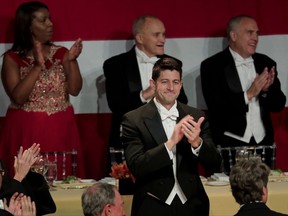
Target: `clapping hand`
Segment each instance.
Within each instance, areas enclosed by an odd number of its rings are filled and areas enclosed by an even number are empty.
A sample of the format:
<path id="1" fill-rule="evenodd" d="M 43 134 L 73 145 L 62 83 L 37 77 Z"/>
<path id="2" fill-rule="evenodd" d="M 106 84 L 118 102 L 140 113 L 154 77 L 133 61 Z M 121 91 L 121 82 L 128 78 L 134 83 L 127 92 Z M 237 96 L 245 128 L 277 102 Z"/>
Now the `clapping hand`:
<path id="1" fill-rule="evenodd" d="M 20 147 L 18 155 L 14 157 L 14 166 L 15 174 L 14 179 L 15 179 L 21 182 L 25 177 L 29 171 L 32 165 L 40 158 L 39 154 L 40 150 L 40 144 L 38 144 L 34 143 L 29 149 L 26 149 L 23 153 L 23 148 L 22 146 Z"/>
<path id="2" fill-rule="evenodd" d="M 263 91 L 268 91 L 269 87 L 273 84 L 275 76 L 275 66 L 273 66 L 269 72 L 267 67 L 263 70 L 267 70 L 268 72 L 268 76 L 267 81 L 265 86 L 264 84 Z"/>
<path id="3" fill-rule="evenodd" d="M 204 117 L 200 117 L 197 122 L 193 120 L 195 119 L 192 117 L 193 118 L 188 118 L 188 119 L 182 122 L 182 126 L 181 130 L 187 139 L 190 144 L 191 144 L 193 148 L 198 148 L 201 142 L 200 134 L 201 130 L 201 125 L 205 118 Z"/>
<path id="4" fill-rule="evenodd" d="M 17 213 L 20 213 L 18 212 L 21 208 L 21 202 L 20 204 L 21 199 L 24 195 L 22 193 L 20 194 L 17 192 L 15 192 L 10 199 L 9 206 L 7 205 L 7 201 L 5 197 L 4 200 L 4 209 L 14 215 Z"/>
<path id="5" fill-rule="evenodd" d="M 145 100 L 149 100 L 153 98 L 155 95 L 155 85 L 151 85 L 150 83 L 149 87 L 142 91 L 142 95 Z"/>
<path id="6" fill-rule="evenodd" d="M 204 117 L 198 118 L 200 119 L 196 122 L 192 116 L 188 115 L 183 118 L 180 121 L 175 127 L 171 137 L 170 138 L 166 143 L 167 147 L 171 150 L 184 136 L 187 137 L 188 142 L 192 145 L 193 148 L 198 148 L 201 142 L 200 134 L 201 130 L 201 125 L 204 120 Z"/>
<path id="7" fill-rule="evenodd" d="M 36 216 L 36 206 L 34 201 L 31 201 L 31 198 L 28 196 L 23 196 L 21 199 L 21 210 L 19 216 Z"/>
<path id="8" fill-rule="evenodd" d="M 9 212 L 15 216 L 36 216 L 36 206 L 34 201 L 31 201 L 31 199 L 29 196 L 25 196 L 21 193 L 20 195 L 18 192 L 15 192 L 12 196 L 9 203 L 9 207 L 7 204 L 7 202 L 5 198 L 4 199 L 4 209 Z"/>
<path id="9" fill-rule="evenodd" d="M 69 51 L 68 55 L 68 59 L 69 61 L 73 61 L 76 60 L 82 51 L 83 45 L 82 46 L 82 41 L 79 37 L 74 44 L 72 46 Z"/>
<path id="10" fill-rule="evenodd" d="M 254 97 L 258 96 L 261 91 L 268 91 L 269 87 L 273 84 L 275 76 L 275 67 L 273 66 L 270 71 L 268 71 L 268 67 L 264 68 L 264 70 L 260 75 L 256 74 L 256 77 L 253 82 L 249 89 L 247 91 L 247 96 L 250 101 L 253 97 Z"/>
<path id="11" fill-rule="evenodd" d="M 37 65 L 41 67 L 41 69 L 45 68 L 45 60 L 42 48 L 42 44 L 39 42 L 40 41 L 34 40 L 34 45 L 33 54 L 36 64 Z"/>

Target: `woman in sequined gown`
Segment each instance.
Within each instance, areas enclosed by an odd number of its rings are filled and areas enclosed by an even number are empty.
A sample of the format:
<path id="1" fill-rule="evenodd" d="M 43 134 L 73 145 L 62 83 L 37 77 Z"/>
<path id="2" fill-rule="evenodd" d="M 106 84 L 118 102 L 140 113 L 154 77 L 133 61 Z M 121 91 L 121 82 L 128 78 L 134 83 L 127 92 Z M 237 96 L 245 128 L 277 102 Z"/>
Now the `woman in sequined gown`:
<path id="1" fill-rule="evenodd" d="M 0 155 L 9 170 L 13 171 L 13 158 L 20 146 L 27 148 L 33 143 L 41 143 L 41 152 L 50 151 L 65 151 L 74 149 L 78 150 L 78 173 L 80 177 L 84 175 L 84 169 L 81 168 L 82 161 L 80 147 L 80 140 L 73 108 L 69 100 L 69 94 L 77 97 L 82 87 L 82 79 L 77 61 L 77 59 L 82 50 L 82 42 L 79 38 L 69 50 L 64 47 L 55 45 L 51 41 L 53 30 L 53 24 L 51 20 L 48 7 L 43 3 L 34 1 L 24 3 L 19 6 L 16 12 L 14 28 L 14 42 L 11 49 L 4 54 L 1 75 L 4 88 L 11 101 L 11 103 L 6 114 L 0 147 Z"/>

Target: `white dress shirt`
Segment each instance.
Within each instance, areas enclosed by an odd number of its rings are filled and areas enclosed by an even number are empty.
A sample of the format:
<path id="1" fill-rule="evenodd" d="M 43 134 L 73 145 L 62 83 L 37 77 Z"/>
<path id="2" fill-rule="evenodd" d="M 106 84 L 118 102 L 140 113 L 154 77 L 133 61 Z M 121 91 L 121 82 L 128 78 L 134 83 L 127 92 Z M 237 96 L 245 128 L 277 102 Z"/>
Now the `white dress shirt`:
<path id="1" fill-rule="evenodd" d="M 175 182 L 174 186 L 172 190 L 165 203 L 169 205 L 171 204 L 176 194 L 178 195 L 180 199 L 183 204 L 187 201 L 187 199 L 180 186 L 177 179 L 176 174 L 176 146 L 173 146 L 175 147 L 171 150 L 170 150 L 166 147 L 168 153 L 170 157 L 173 161 L 173 171 Z M 167 138 L 170 138 L 172 134 L 176 124 L 176 120 L 174 120 L 170 118 L 165 118 L 162 122 Z M 157 102 L 157 101 L 154 97 L 154 101 L 155 103 L 159 113 L 163 112 L 163 109 L 166 113 L 167 111 L 167 109 Z M 173 105 L 169 111 L 172 112 L 177 112 L 178 114 L 177 106 L 177 102 L 176 100 L 174 105 Z"/>
<path id="2" fill-rule="evenodd" d="M 265 131 L 263 123 L 261 118 L 258 97 L 254 97 L 249 102 L 247 95 L 247 91 L 250 87 L 256 77 L 256 72 L 252 57 L 244 59 L 237 53 L 230 48 L 229 48 L 232 55 L 234 59 L 236 67 L 240 80 L 246 104 L 248 104 L 248 111 L 246 115 L 247 126 L 243 137 L 233 134 L 227 131 L 224 134 L 244 142 L 248 143 L 253 135 L 257 143 L 261 142 L 265 136 Z"/>
<path id="3" fill-rule="evenodd" d="M 135 46 L 136 55 L 139 68 L 140 72 L 140 76 L 141 80 L 142 88 L 144 90 L 148 88 L 150 84 L 149 82 L 152 76 L 152 70 L 155 63 L 158 59 L 157 57 L 153 57 L 149 58 L 146 54 Z M 142 91 L 141 90 L 140 95 L 141 101 L 144 103 L 149 101 L 150 100 L 145 100 L 142 95 Z"/>

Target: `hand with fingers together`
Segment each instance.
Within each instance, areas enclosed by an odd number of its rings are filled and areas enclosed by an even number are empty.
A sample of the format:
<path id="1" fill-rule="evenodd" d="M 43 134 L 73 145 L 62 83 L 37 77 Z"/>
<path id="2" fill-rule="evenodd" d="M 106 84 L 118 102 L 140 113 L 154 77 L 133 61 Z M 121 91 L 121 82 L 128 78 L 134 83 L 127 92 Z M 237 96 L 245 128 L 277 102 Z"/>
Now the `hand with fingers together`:
<path id="1" fill-rule="evenodd" d="M 34 201 L 31 201 L 31 198 L 28 196 L 23 196 L 21 199 L 21 210 L 19 216 L 36 216 L 36 206 Z"/>
<path id="2" fill-rule="evenodd" d="M 273 66 L 269 72 L 267 67 L 263 70 L 267 70 L 268 72 L 268 76 L 266 84 L 263 88 L 263 91 L 268 91 L 269 87 L 274 83 L 275 75 L 275 66 Z"/>
<path id="3" fill-rule="evenodd" d="M 28 196 L 23 195 L 25 194 L 20 194 L 17 192 L 15 192 L 12 196 L 9 203 L 9 207 L 7 204 L 7 201 L 4 197 L 4 209 L 10 213 L 15 216 L 36 216 L 36 206 L 34 201 L 31 201 L 31 198 Z"/>
<path id="4" fill-rule="evenodd" d="M 78 38 L 75 42 L 71 47 L 68 53 L 68 60 L 73 61 L 77 59 L 81 53 L 82 51 L 83 46 L 81 38 Z"/>
<path id="5" fill-rule="evenodd" d="M 20 182 L 23 180 L 29 171 L 32 165 L 38 160 L 39 160 L 40 144 L 38 144 L 34 143 L 31 147 L 23 151 L 23 147 L 22 146 L 20 147 L 18 155 L 14 157 L 14 168 L 15 172 L 14 179 L 19 181 Z"/>
<path id="6" fill-rule="evenodd" d="M 188 115 L 183 118 L 180 121 L 175 127 L 171 137 L 170 138 L 166 143 L 167 146 L 170 150 L 174 146 L 181 141 L 181 139 L 185 136 L 190 144 L 191 144 L 193 148 L 198 148 L 201 143 L 200 133 L 201 131 L 201 125 L 204 120 L 204 117 L 199 118 L 198 122 L 195 122 L 193 117 L 190 115 Z"/>
<path id="7" fill-rule="evenodd" d="M 33 55 L 36 62 L 36 65 L 40 66 L 42 70 L 43 69 L 45 68 L 45 59 L 42 48 L 42 44 L 37 40 L 34 40 L 33 43 L 34 47 L 33 48 Z"/>
<path id="8" fill-rule="evenodd" d="M 4 209 L 13 215 L 19 215 L 20 209 L 21 211 L 21 198 L 25 195 L 21 193 L 20 194 L 17 192 L 15 192 L 10 199 L 9 203 L 9 207 L 7 204 L 7 201 L 5 197 L 4 200 Z"/>
<path id="9" fill-rule="evenodd" d="M 201 125 L 205 118 L 203 117 L 199 118 L 197 122 L 196 121 L 195 122 L 193 117 L 189 118 L 187 118 L 187 120 L 182 122 L 182 127 L 181 129 L 186 138 L 193 148 L 198 148 L 201 143 L 201 139 L 200 135 L 201 129 Z"/>

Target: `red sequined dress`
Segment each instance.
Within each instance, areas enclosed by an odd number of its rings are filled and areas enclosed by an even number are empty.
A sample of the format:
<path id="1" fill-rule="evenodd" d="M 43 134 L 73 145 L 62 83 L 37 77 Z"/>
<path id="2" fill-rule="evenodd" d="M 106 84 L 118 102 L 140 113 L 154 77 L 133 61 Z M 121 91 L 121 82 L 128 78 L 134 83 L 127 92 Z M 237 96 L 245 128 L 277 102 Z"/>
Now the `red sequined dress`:
<path id="1" fill-rule="evenodd" d="M 50 49 L 50 53 L 45 62 L 45 69 L 41 71 L 40 77 L 36 82 L 27 102 L 20 107 L 12 102 L 8 109 L 5 117 L 1 143 L 2 155 L 0 155 L 9 171 L 13 170 L 13 164 L 14 158 L 21 145 L 25 149 L 30 147 L 34 143 L 40 143 L 41 152 L 54 151 L 69 151 L 73 149 L 77 150 L 78 154 L 78 165 L 77 172 L 81 178 L 84 174 L 84 169 L 81 167 L 82 161 L 80 145 L 80 140 L 73 107 L 69 101 L 69 96 L 67 92 L 67 75 L 62 65 L 62 61 L 67 49 L 63 47 L 52 45 Z M 18 56 L 17 52 L 9 51 L 4 55 L 8 55 L 19 65 L 20 71 L 20 78 L 23 79 L 28 75 L 35 62 L 33 57 Z"/>

